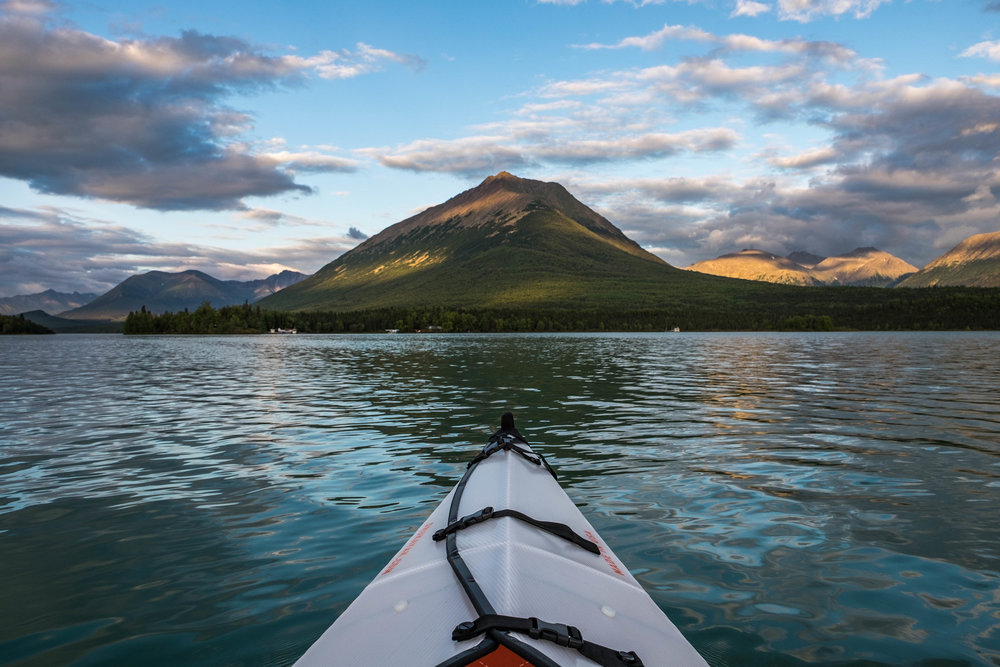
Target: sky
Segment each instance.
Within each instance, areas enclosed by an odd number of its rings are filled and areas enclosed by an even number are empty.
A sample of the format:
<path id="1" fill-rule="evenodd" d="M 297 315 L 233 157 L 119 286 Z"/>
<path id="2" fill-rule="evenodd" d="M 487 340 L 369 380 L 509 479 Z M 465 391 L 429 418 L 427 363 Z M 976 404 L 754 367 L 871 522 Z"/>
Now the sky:
<path id="1" fill-rule="evenodd" d="M 505 170 L 525 178 L 558 182 L 649 250 L 678 267 L 750 247 L 780 254 L 803 250 L 828 257 L 872 245 L 921 267 L 970 235 L 1000 230 L 1000 0 L 575 0 L 407 1 L 113 0 L 0 0 L 0 297 L 51 290 L 102 293 L 137 272 L 197 269 L 226 280 L 250 280 L 288 269 L 311 273 L 379 231 Z"/>

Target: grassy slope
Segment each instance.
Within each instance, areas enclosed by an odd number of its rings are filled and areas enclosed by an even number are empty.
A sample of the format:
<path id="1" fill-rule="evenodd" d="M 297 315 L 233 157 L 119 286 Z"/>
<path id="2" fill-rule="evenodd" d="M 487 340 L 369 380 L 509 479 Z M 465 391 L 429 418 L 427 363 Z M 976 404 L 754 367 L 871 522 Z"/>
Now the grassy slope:
<path id="1" fill-rule="evenodd" d="M 1000 258 L 991 258 L 983 260 L 977 260 L 958 264 L 933 267 L 915 274 L 900 283 L 900 287 L 928 287 L 937 285 L 946 286 L 1000 287 Z"/>
<path id="2" fill-rule="evenodd" d="M 611 244 L 600 235 L 549 209 L 539 208 L 518 221 L 515 229 L 500 222 L 480 228 L 452 229 L 446 226 L 420 230 L 394 241 L 392 246 L 345 256 L 308 279 L 258 303 L 261 307 L 283 310 L 347 310 L 401 306 L 585 308 L 604 307 L 630 309 L 662 307 L 700 293 L 730 290 L 746 293 L 773 288 L 679 270 L 651 257 L 638 256 Z"/>

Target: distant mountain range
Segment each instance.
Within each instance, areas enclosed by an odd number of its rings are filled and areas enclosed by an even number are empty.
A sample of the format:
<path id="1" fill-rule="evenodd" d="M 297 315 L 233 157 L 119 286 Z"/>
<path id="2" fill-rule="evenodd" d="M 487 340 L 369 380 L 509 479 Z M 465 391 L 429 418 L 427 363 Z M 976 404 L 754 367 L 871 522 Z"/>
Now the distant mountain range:
<path id="1" fill-rule="evenodd" d="M 250 302 L 272 310 L 352 310 L 411 307 L 632 310 L 689 306 L 696 296 L 703 304 L 754 303 L 756 298 L 799 300 L 798 291 L 783 286 L 864 285 L 918 287 L 940 285 L 1000 287 L 1000 232 L 972 236 L 919 271 L 912 265 L 876 248 L 860 248 L 832 258 L 799 251 L 783 257 L 753 248 L 677 269 L 639 246 L 605 218 L 580 202 L 559 184 L 523 179 L 501 171 L 476 187 L 391 226 L 324 266 L 313 277 L 287 270 L 258 281 L 222 281 L 195 269 L 176 273 L 155 271 L 130 277 L 103 295 L 47 292 L 0 299 L 0 314 L 30 312 L 33 322 L 60 315 L 43 323 L 59 331 L 76 330 L 73 321 L 97 325 L 123 321 L 129 312 L 145 309 L 154 313 L 195 309 L 206 301 L 216 308 Z"/>
<path id="2" fill-rule="evenodd" d="M 693 264 L 685 269 L 713 275 L 776 283 L 808 286 L 831 285 L 875 286 L 887 287 L 897 284 L 901 279 L 918 271 L 916 267 L 886 252 L 870 247 L 856 249 L 844 255 L 826 258 L 801 251 L 783 257 L 755 249 L 744 250 Z"/>
<path id="3" fill-rule="evenodd" d="M 130 277 L 106 293 L 79 307 L 58 313 L 61 318 L 73 320 L 122 320 L 132 311 L 138 311 L 143 307 L 154 313 L 182 311 L 186 308 L 194 309 L 207 300 L 215 307 L 255 302 L 263 297 L 274 293 L 305 278 L 305 274 L 287 270 L 264 279 L 248 281 L 222 281 L 200 271 L 189 270 L 177 273 L 154 271 Z"/>
<path id="4" fill-rule="evenodd" d="M 71 293 L 62 293 L 50 289 L 40 293 L 0 298 L 0 314 L 9 315 L 14 315 L 36 310 L 40 310 L 50 313 L 58 313 L 73 309 L 86 304 L 97 298 L 97 294 L 75 292 Z"/>
<path id="5" fill-rule="evenodd" d="M 963 286 L 986 287 L 1000 287 L 1000 231 L 975 235 L 964 240 L 948 252 L 931 262 L 918 272 L 900 283 L 900 287 Z"/>
<path id="6" fill-rule="evenodd" d="M 281 310 L 349 310 L 390 307 L 549 308 L 629 308 L 660 307 L 692 289 L 745 289 L 733 281 L 682 271 L 640 247 L 606 219 L 580 202 L 559 184 L 519 178 L 502 171 L 477 186 L 382 231 L 320 269 L 315 275 L 260 301 L 260 307 Z"/>

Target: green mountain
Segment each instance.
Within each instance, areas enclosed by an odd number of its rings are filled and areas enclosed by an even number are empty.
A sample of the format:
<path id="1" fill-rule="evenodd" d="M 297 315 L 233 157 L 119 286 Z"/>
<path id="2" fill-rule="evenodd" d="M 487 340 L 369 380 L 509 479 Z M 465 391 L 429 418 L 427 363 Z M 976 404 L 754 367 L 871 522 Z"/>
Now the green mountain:
<path id="1" fill-rule="evenodd" d="M 921 270 L 900 283 L 900 287 L 958 286 L 981 287 L 1000 287 L 1000 231 L 970 236 L 956 246 L 928 264 Z"/>
<path id="2" fill-rule="evenodd" d="M 503 171 L 451 199 L 389 227 L 322 268 L 311 277 L 259 302 L 262 308 L 281 310 L 353 310 L 371 308 L 440 306 L 482 308 L 579 308 L 583 307 L 654 308 L 673 302 L 679 292 L 736 282 L 677 269 L 643 249 L 602 216 L 578 201 L 562 185 L 519 178 Z"/>
<path id="3" fill-rule="evenodd" d="M 287 270 L 266 279 L 250 281 L 223 281 L 197 270 L 189 270 L 177 273 L 154 271 L 129 277 L 106 293 L 83 306 L 60 314 L 62 318 L 77 320 L 124 320 L 128 313 L 145 307 L 147 311 L 155 313 L 180 311 L 197 308 L 200 304 L 207 301 L 216 307 L 253 302 L 303 278 L 303 274 Z"/>

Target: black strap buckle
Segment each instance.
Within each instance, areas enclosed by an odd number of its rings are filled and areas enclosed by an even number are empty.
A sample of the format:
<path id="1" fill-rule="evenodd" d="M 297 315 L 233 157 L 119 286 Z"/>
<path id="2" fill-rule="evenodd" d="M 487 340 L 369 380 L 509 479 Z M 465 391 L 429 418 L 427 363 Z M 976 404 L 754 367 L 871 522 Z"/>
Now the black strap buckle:
<path id="1" fill-rule="evenodd" d="M 553 642 L 561 646 L 577 649 L 583 646 L 584 641 L 580 632 L 576 627 L 563 624 L 551 623 L 541 620 L 536 617 L 529 617 L 530 626 L 527 633 L 532 639 L 541 639 Z"/>
<path id="2" fill-rule="evenodd" d="M 448 534 L 455 532 L 461 529 L 467 528 L 472 525 L 489 520 L 494 515 L 494 509 L 491 505 L 479 511 L 461 518 L 445 527 L 435 532 L 431 538 L 435 541 L 440 541 L 446 538 Z"/>
<path id="3" fill-rule="evenodd" d="M 491 614 L 481 616 L 475 620 L 461 623 L 452 631 L 453 641 L 464 641 L 492 631 L 525 633 L 532 638 L 549 641 L 559 645 L 577 650 L 584 656 L 602 667 L 643 667 L 643 662 L 634 651 L 621 651 L 613 649 L 584 640 L 580 632 L 576 627 L 563 624 L 546 622 L 534 617 L 525 618 Z"/>

